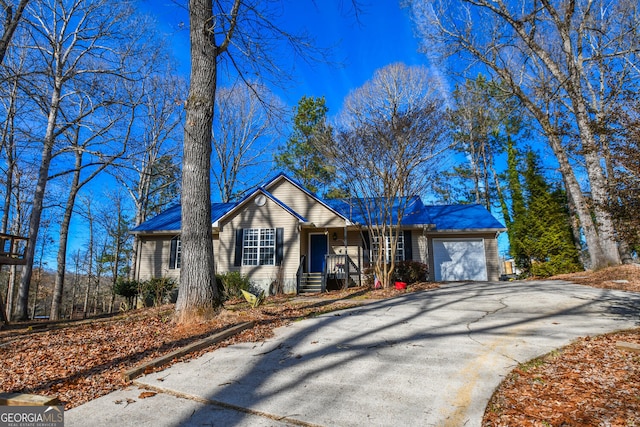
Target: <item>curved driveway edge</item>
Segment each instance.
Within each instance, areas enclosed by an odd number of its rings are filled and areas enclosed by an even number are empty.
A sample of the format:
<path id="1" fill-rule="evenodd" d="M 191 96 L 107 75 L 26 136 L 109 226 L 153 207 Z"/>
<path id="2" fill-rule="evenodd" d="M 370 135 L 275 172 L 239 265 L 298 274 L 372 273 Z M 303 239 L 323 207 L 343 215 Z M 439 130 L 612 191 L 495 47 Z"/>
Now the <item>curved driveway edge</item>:
<path id="1" fill-rule="evenodd" d="M 153 425 L 172 426 L 204 425 L 223 426 L 276 426 L 280 425 L 373 426 L 408 425 L 435 426 L 479 426 L 487 403 L 498 384 L 516 365 L 565 345 L 580 336 L 595 335 L 638 326 L 640 319 L 640 294 L 591 288 L 558 281 L 512 282 L 446 284 L 435 290 L 412 293 L 352 309 L 326 314 L 277 329 L 275 338 L 262 343 L 242 343 L 223 348 L 139 379 L 135 384 L 161 391 L 158 395 L 142 400 L 137 399 L 138 389 L 119 391 L 74 408 L 65 414 L 65 426 Z M 127 398 L 136 400 L 128 405 L 113 403 Z"/>

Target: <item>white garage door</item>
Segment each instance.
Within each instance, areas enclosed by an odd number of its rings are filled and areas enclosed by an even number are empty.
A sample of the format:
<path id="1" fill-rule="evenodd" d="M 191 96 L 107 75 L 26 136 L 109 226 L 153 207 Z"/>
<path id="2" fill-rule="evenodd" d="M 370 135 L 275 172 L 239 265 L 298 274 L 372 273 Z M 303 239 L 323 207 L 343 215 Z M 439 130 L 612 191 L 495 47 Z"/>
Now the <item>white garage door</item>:
<path id="1" fill-rule="evenodd" d="M 435 281 L 463 281 L 467 280 L 476 281 L 487 281 L 486 259 L 483 239 L 433 239 L 433 247 L 435 274 Z"/>

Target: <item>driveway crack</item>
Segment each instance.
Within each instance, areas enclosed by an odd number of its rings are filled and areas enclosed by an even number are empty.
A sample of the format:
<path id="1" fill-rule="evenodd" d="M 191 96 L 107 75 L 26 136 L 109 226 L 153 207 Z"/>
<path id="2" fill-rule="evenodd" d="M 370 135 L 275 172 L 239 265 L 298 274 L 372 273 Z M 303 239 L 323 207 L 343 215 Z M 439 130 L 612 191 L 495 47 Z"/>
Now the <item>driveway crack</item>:
<path id="1" fill-rule="evenodd" d="M 522 362 L 508 355 L 496 350 L 495 345 L 489 345 L 477 339 L 473 336 L 474 332 L 472 329 L 472 325 L 479 323 L 489 317 L 509 307 L 504 301 L 509 297 L 505 296 L 497 300 L 498 304 L 501 306 L 493 310 L 488 310 L 484 312 L 484 314 L 473 320 L 466 323 L 467 333 L 467 337 L 472 341 L 481 346 L 490 350 L 490 351 L 500 355 L 505 358 L 510 360 L 518 364 Z"/>

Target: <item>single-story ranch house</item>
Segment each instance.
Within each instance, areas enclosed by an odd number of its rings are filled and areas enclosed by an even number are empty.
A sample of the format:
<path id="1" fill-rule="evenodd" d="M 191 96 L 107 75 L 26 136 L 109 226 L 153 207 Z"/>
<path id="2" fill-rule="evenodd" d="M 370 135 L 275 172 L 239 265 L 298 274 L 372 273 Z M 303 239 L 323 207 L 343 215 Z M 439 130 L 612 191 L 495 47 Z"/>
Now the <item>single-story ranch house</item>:
<path id="1" fill-rule="evenodd" d="M 266 290 L 277 280 L 284 284 L 285 292 L 319 291 L 336 286 L 336 282 L 352 284 L 362 283 L 363 273 L 373 255 L 382 245 L 370 240 L 363 214 L 357 205 L 346 200 L 325 200 L 312 193 L 286 174 L 280 173 L 235 203 L 214 203 L 211 208 L 216 272 L 238 271 L 249 278 L 253 284 Z M 425 206 L 419 197 L 412 197 L 408 202 L 402 222 L 402 229 L 397 246 L 396 260 L 416 260 L 429 266 L 429 279 L 435 281 L 493 281 L 499 278 L 500 268 L 496 236 L 506 228 L 482 206 L 477 204 L 461 205 Z M 180 205 L 176 205 L 131 230 L 138 238 L 136 281 L 156 277 L 169 277 L 179 280 L 181 211 Z"/>

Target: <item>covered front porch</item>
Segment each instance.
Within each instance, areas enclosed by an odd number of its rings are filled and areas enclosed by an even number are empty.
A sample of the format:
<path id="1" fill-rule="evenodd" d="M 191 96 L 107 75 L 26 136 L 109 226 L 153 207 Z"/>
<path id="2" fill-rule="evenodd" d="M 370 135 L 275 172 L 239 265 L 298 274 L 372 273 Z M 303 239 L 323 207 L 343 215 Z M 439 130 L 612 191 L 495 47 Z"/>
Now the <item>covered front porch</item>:
<path id="1" fill-rule="evenodd" d="M 364 280 L 363 273 L 369 258 L 368 249 L 359 227 L 353 226 L 346 226 L 342 228 L 329 228 L 321 230 L 313 228 L 305 229 L 301 234 L 301 248 L 300 264 L 296 275 L 297 293 L 308 293 L 323 292 L 330 290 L 344 289 L 354 286 L 361 286 Z"/>

